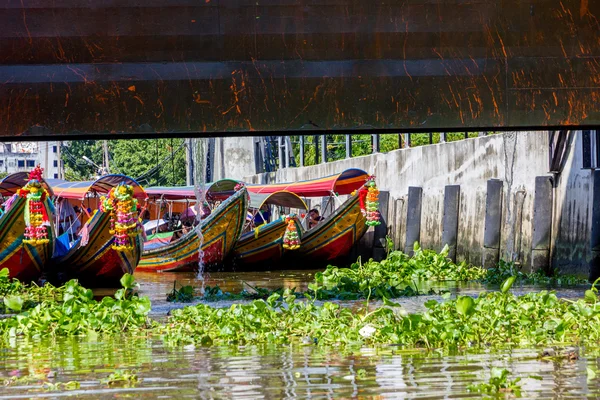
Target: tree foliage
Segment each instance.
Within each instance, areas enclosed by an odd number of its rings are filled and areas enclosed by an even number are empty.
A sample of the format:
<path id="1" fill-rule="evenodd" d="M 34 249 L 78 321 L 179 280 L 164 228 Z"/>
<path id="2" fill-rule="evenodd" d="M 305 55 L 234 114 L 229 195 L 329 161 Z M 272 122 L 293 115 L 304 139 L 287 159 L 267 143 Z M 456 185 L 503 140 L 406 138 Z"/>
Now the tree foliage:
<path id="1" fill-rule="evenodd" d="M 110 163 L 109 168 L 111 173 L 117 173 L 140 179 L 140 183 L 147 186 L 160 185 L 172 186 L 185 184 L 185 152 L 182 147 L 183 139 L 137 139 L 135 140 L 113 140 L 108 142 L 109 156 Z M 100 167 L 103 163 L 103 156 L 102 141 L 84 140 L 78 141 L 66 142 L 62 149 L 61 156 L 65 166 L 65 179 L 75 181 L 92 179 L 97 173 L 97 168 L 83 160 L 84 155 Z"/>

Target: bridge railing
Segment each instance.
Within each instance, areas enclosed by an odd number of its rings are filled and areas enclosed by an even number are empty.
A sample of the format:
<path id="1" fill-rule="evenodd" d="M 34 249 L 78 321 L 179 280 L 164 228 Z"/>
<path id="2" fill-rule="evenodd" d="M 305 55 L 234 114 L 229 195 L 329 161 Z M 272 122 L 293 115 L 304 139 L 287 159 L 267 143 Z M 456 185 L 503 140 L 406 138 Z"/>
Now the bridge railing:
<path id="1" fill-rule="evenodd" d="M 449 142 L 493 134 L 496 132 L 440 132 L 438 133 L 371 134 L 341 134 L 319 135 L 288 136 L 273 138 L 265 138 L 264 146 L 266 147 L 265 168 L 267 172 L 286 167 L 308 166 L 376 153 L 383 153 L 399 149 Z"/>

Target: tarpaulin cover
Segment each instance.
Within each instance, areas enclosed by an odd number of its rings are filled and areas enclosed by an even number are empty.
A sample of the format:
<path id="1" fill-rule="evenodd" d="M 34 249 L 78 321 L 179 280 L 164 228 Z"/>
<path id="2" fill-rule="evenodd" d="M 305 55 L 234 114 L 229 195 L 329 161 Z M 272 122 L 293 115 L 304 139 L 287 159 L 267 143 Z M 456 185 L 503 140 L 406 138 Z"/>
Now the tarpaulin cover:
<path id="1" fill-rule="evenodd" d="M 267 194 L 285 190 L 304 197 L 319 197 L 328 196 L 334 193 L 341 195 L 346 195 L 351 193 L 363 185 L 369 175 L 362 169 L 348 169 L 338 174 L 332 175 L 327 177 L 292 183 L 271 184 L 263 185 L 247 185 L 247 189 L 251 193 Z"/>
<path id="2" fill-rule="evenodd" d="M 279 191 L 277 192 L 267 194 L 263 193 L 249 193 L 250 197 L 250 207 L 258 209 L 264 204 L 274 205 L 284 207 L 307 210 L 308 209 L 306 203 L 297 195 L 288 191 Z"/>
<path id="3" fill-rule="evenodd" d="M 180 186 L 176 187 L 149 187 L 145 189 L 149 197 L 156 198 L 161 198 L 165 200 L 173 200 L 194 199 L 196 198 L 196 194 L 194 186 Z M 233 194 L 235 186 L 239 183 L 239 181 L 228 179 L 224 179 L 214 182 L 205 184 L 204 187 L 207 193 L 207 197 L 216 200 L 224 200 Z"/>
<path id="4" fill-rule="evenodd" d="M 133 186 L 134 192 L 133 196 L 138 199 L 146 199 L 147 195 L 143 188 L 134 179 L 124 175 L 116 174 L 112 174 L 101 177 L 95 181 L 72 182 L 64 181 L 53 181 L 52 189 L 54 190 L 54 194 L 59 198 L 82 200 L 86 198 L 88 193 L 104 195 L 108 193 L 114 187 L 122 183 Z"/>
<path id="5" fill-rule="evenodd" d="M 27 172 L 19 172 L 8 175 L 0 181 L 0 195 L 6 197 L 11 196 L 24 186 L 25 186 L 28 181 L 29 173 Z M 49 193 L 52 197 L 53 193 L 52 189 L 47 181 L 41 181 L 42 185 Z"/>

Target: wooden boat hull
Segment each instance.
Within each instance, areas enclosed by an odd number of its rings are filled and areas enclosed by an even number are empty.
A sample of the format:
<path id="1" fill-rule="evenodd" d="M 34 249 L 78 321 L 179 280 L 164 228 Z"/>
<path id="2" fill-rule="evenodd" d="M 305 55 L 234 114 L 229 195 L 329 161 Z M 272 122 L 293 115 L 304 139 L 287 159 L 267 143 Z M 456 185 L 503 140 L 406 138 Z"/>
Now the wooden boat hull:
<path id="1" fill-rule="evenodd" d="M 0 269 L 4 268 L 8 268 L 9 272 L 9 277 L 18 279 L 24 282 L 36 281 L 41 275 L 52 256 L 54 251 L 54 239 L 55 237 L 52 222 L 50 222 L 48 236 L 49 242 L 44 244 L 32 245 L 23 243 L 25 230 L 24 212 L 26 205 L 26 199 L 17 197 L 8 211 L 0 217 Z M 50 200 L 46 198 L 44 205 L 49 216 L 52 215 L 50 211 L 53 207 L 49 204 Z"/>
<path id="2" fill-rule="evenodd" d="M 358 196 L 352 196 L 347 200 L 331 215 L 314 228 L 304 233 L 300 249 L 296 250 L 298 254 L 290 257 L 299 260 L 297 267 L 310 268 L 316 268 L 321 267 L 336 260 L 342 259 L 348 256 L 354 245 L 360 240 L 367 230 L 366 220 L 361 211 Z"/>
<path id="3" fill-rule="evenodd" d="M 277 267 L 287 250 L 283 248 L 283 238 L 287 225 L 283 217 L 271 222 L 271 223 L 261 226 L 250 232 L 243 234 L 238 241 L 234 249 L 234 263 L 236 267 L 247 267 L 251 266 L 254 268 L 267 269 Z M 301 238 L 302 236 L 302 226 L 297 222 L 296 227 Z M 299 250 L 288 250 L 292 254 Z"/>
<path id="4" fill-rule="evenodd" d="M 213 269 L 221 265 L 225 259 L 230 253 L 241 234 L 246 216 L 248 204 L 246 189 L 241 189 L 226 200 L 207 218 L 199 225 L 203 236 L 202 252 L 204 252 L 203 261 L 205 268 Z M 199 237 L 194 229 L 176 241 L 156 249 L 144 251 L 137 270 L 150 271 L 197 271 L 199 264 L 199 246 L 200 242 Z"/>
<path id="5" fill-rule="evenodd" d="M 102 211 L 98 210 L 86 224 L 85 228 L 88 232 L 88 242 L 83 246 L 79 240 L 66 255 L 55 261 L 56 268 L 60 269 L 64 265 L 68 276 L 72 278 L 76 278 L 84 285 L 88 287 L 120 287 L 120 279 L 126 273 L 133 274 L 140 260 L 143 246 L 142 234 L 136 236 L 132 250 L 119 251 L 112 248 L 114 237 L 110 232 L 110 214 Z"/>

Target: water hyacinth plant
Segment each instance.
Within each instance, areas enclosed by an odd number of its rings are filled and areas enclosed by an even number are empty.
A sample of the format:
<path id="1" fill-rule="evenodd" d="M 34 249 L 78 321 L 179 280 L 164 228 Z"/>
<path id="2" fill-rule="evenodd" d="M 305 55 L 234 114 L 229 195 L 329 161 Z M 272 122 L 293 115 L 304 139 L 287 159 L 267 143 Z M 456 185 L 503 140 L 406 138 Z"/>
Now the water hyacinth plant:
<path id="1" fill-rule="evenodd" d="M 151 307 L 150 300 L 146 297 L 139 297 L 132 291 L 136 286 L 134 279 L 130 274 L 125 274 L 121 280 L 123 288 L 118 290 L 113 297 L 105 297 L 100 301 L 96 301 L 91 290 L 83 287 L 75 280 L 71 280 L 58 290 L 62 293 L 62 300 L 58 301 L 45 299 L 34 307 L 13 317 L 0 320 L 0 336 L 5 338 L 20 336 L 34 337 L 53 336 L 70 336 L 87 334 L 110 333 L 119 333 L 138 330 L 146 328 L 150 323 L 147 317 Z M 5 297 L 5 302 L 9 299 L 8 303 L 14 311 L 18 311 L 14 298 Z"/>
<path id="2" fill-rule="evenodd" d="M 441 303 L 431 300 L 426 303 L 427 311 L 408 314 L 399 304 L 384 299 L 384 306 L 370 312 L 358 313 L 334 303 L 325 303 L 319 306 L 312 302 L 298 302 L 289 291 L 282 296 L 274 294 L 267 301 L 257 300 L 247 304 L 235 304 L 228 308 L 218 309 L 202 304 L 174 311 L 167 323 L 157 329 L 169 343 L 193 343 L 201 345 L 223 344 L 278 343 L 317 343 L 331 345 L 391 344 L 414 348 L 449 348 L 523 346 L 600 341 L 600 307 L 595 286 L 585 298 L 574 301 L 559 300 L 553 292 L 545 291 L 518 296 L 513 295 L 509 290 L 515 279 L 511 278 L 504 283 L 500 292 L 483 293 L 477 298 L 463 296 Z"/>

